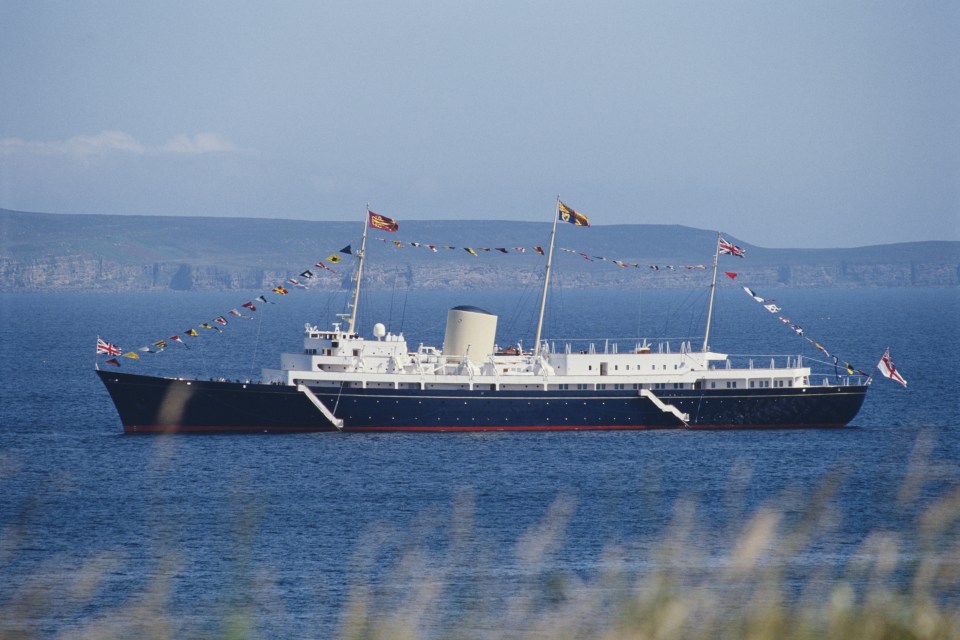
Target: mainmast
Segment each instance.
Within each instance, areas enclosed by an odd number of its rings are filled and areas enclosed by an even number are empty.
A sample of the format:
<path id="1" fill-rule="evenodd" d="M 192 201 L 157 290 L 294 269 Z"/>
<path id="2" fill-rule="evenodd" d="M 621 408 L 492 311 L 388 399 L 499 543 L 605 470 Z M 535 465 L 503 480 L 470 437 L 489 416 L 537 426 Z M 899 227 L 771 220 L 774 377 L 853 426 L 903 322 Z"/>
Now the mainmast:
<path id="1" fill-rule="evenodd" d="M 360 250 L 358 255 L 359 261 L 355 278 L 356 280 L 351 307 L 351 312 L 350 316 L 347 320 L 348 325 L 346 330 L 350 334 L 354 334 L 356 324 L 358 308 L 358 304 L 365 250 L 366 241 L 370 215 L 369 208 L 369 204 L 367 204 L 364 220 L 362 238 Z"/>
<path id="2" fill-rule="evenodd" d="M 547 257 L 547 262 L 538 321 L 536 332 L 534 352 L 535 357 L 540 354 L 540 341 L 550 277 L 555 236 L 559 215 L 560 199 L 558 194 Z"/>
<path id="3" fill-rule="evenodd" d="M 709 347 L 709 339 L 714 301 L 714 296 L 715 292 L 718 267 L 718 260 L 720 241 L 720 234 L 718 231 L 713 264 L 713 272 L 711 285 L 707 319 L 703 347 L 703 352 L 706 353 Z"/>

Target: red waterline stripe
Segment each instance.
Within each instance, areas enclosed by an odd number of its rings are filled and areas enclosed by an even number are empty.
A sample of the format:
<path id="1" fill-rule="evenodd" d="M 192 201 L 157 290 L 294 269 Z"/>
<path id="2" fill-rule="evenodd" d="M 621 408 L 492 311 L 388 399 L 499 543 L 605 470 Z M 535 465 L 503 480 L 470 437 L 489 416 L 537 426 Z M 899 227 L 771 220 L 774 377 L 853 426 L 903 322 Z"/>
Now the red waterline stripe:
<path id="1" fill-rule="evenodd" d="M 153 425 L 149 426 L 139 425 L 124 426 L 124 432 L 128 434 L 153 434 L 176 433 L 263 433 L 267 432 L 278 433 L 284 432 L 289 433 L 298 433 L 332 431 L 336 430 L 333 426 L 325 427 L 294 427 L 234 426 L 215 426 L 195 425 L 187 426 Z"/>
<path id="2" fill-rule="evenodd" d="M 679 428 L 681 427 L 619 426 L 562 426 L 415 426 L 411 427 L 395 426 L 373 427 L 345 427 L 343 431 L 352 432 L 372 431 L 383 432 L 405 432 L 414 431 L 425 432 L 458 431 L 561 431 L 584 430 L 637 430 L 661 428 Z M 226 426 L 213 426 L 197 425 L 185 426 L 135 425 L 123 427 L 126 433 L 137 434 L 145 433 L 238 432 L 316 432 L 337 431 L 333 426 L 310 427 Z"/>
<path id="3" fill-rule="evenodd" d="M 662 426 L 625 425 L 609 426 L 427 426 L 403 427 L 390 426 L 378 427 L 345 427 L 344 432 L 467 432 L 490 431 L 595 431 L 618 430 L 683 429 L 724 430 L 841 428 L 846 425 L 842 423 L 812 424 L 758 424 L 724 425 Z M 298 433 L 333 432 L 338 430 L 331 426 L 312 427 L 222 426 L 131 426 L 123 428 L 127 434 L 197 433 Z"/>

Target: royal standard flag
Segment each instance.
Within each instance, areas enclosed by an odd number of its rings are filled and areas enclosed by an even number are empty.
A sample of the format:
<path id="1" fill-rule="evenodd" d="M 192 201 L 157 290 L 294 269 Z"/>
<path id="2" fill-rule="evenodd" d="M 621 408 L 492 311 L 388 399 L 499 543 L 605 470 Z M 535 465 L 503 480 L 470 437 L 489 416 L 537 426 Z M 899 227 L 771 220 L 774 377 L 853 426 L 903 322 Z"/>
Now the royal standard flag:
<path id="1" fill-rule="evenodd" d="M 392 232 L 398 232 L 398 222 L 391 218 L 369 211 L 368 210 L 369 220 L 369 226 L 372 228 Z"/>
<path id="2" fill-rule="evenodd" d="M 561 201 L 558 201 L 559 219 L 562 221 L 570 223 L 576 226 L 590 226 L 588 217 L 574 210 Z"/>

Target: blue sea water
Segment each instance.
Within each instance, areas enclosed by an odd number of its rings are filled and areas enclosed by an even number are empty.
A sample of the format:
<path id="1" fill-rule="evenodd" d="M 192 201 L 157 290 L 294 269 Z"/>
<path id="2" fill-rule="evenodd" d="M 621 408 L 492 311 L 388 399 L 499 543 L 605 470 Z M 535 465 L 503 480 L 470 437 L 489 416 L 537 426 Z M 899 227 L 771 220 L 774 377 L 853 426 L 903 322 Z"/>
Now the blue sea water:
<path id="1" fill-rule="evenodd" d="M 784 314 L 842 359 L 870 373 L 887 346 L 910 388 L 877 377 L 852 427 L 840 430 L 780 431 L 425 434 L 318 434 L 267 436 L 125 436 L 108 396 L 93 373 L 97 335 L 131 350 L 212 320 L 260 293 L 0 294 L 0 610 L 8 611 L 32 586 L 45 585 L 55 605 L 15 610 L 20 620 L 3 620 L 52 636 L 127 612 L 164 579 L 163 606 L 186 636 L 216 632 L 236 610 L 253 610 L 257 630 L 267 637 L 326 637 L 340 629 L 349 595 L 362 585 L 388 603 L 399 584 L 397 562 L 405 553 L 423 548 L 441 555 L 449 583 L 441 615 L 455 615 L 492 590 L 501 598 L 530 587 L 530 569 L 523 559 L 535 540 L 550 540 L 545 518 L 562 529 L 535 572 L 574 583 L 602 572 L 612 546 L 621 549 L 632 569 L 641 573 L 656 561 L 652 550 L 688 503 L 694 505 L 697 536 L 707 558 L 722 558 L 752 513 L 767 505 L 799 520 L 811 496 L 829 489 L 837 515 L 828 529 L 794 557 L 794 566 L 842 571 L 871 531 L 902 532 L 906 557 L 923 507 L 960 487 L 960 403 L 957 399 L 960 295 L 952 289 L 768 290 Z M 221 335 L 211 331 L 136 361 L 120 358 L 124 371 L 255 380 L 261 366 L 276 365 L 279 351 L 298 349 L 305 320 L 325 326 L 343 307 L 346 294 L 296 291 L 273 305 L 260 305 L 252 320 L 232 317 Z M 552 297 L 544 335 L 598 343 L 612 336 L 629 346 L 644 338 L 702 339 L 706 296 L 688 290 L 560 291 Z M 498 314 L 500 344 L 532 343 L 538 294 L 528 290 L 493 292 L 379 292 L 366 295 L 361 306 L 361 333 L 378 321 L 405 334 L 410 346 L 441 343 L 447 308 L 470 303 Z M 768 360 L 771 354 L 803 354 L 810 362 L 823 356 L 736 287 L 721 288 L 710 342 L 715 350 Z M 86 572 L 101 578 L 82 598 L 63 586 Z"/>

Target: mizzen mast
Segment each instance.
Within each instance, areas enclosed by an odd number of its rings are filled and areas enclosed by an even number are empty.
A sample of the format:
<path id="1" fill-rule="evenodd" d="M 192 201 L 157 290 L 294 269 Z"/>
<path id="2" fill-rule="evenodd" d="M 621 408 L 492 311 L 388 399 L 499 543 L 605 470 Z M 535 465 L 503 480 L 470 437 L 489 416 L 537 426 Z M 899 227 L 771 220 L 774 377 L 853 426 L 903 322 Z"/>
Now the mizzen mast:
<path id="1" fill-rule="evenodd" d="M 713 271 L 707 317 L 705 333 L 702 352 L 707 353 L 709 346 L 709 339 L 712 317 L 718 267 L 718 260 L 721 234 L 718 231 L 713 264 Z"/>
<path id="2" fill-rule="evenodd" d="M 557 200 L 547 257 L 546 269 L 540 307 L 535 339 L 534 356 L 539 355 L 541 346 L 540 341 L 550 278 L 555 237 L 560 210 L 560 199 L 558 194 Z"/>

